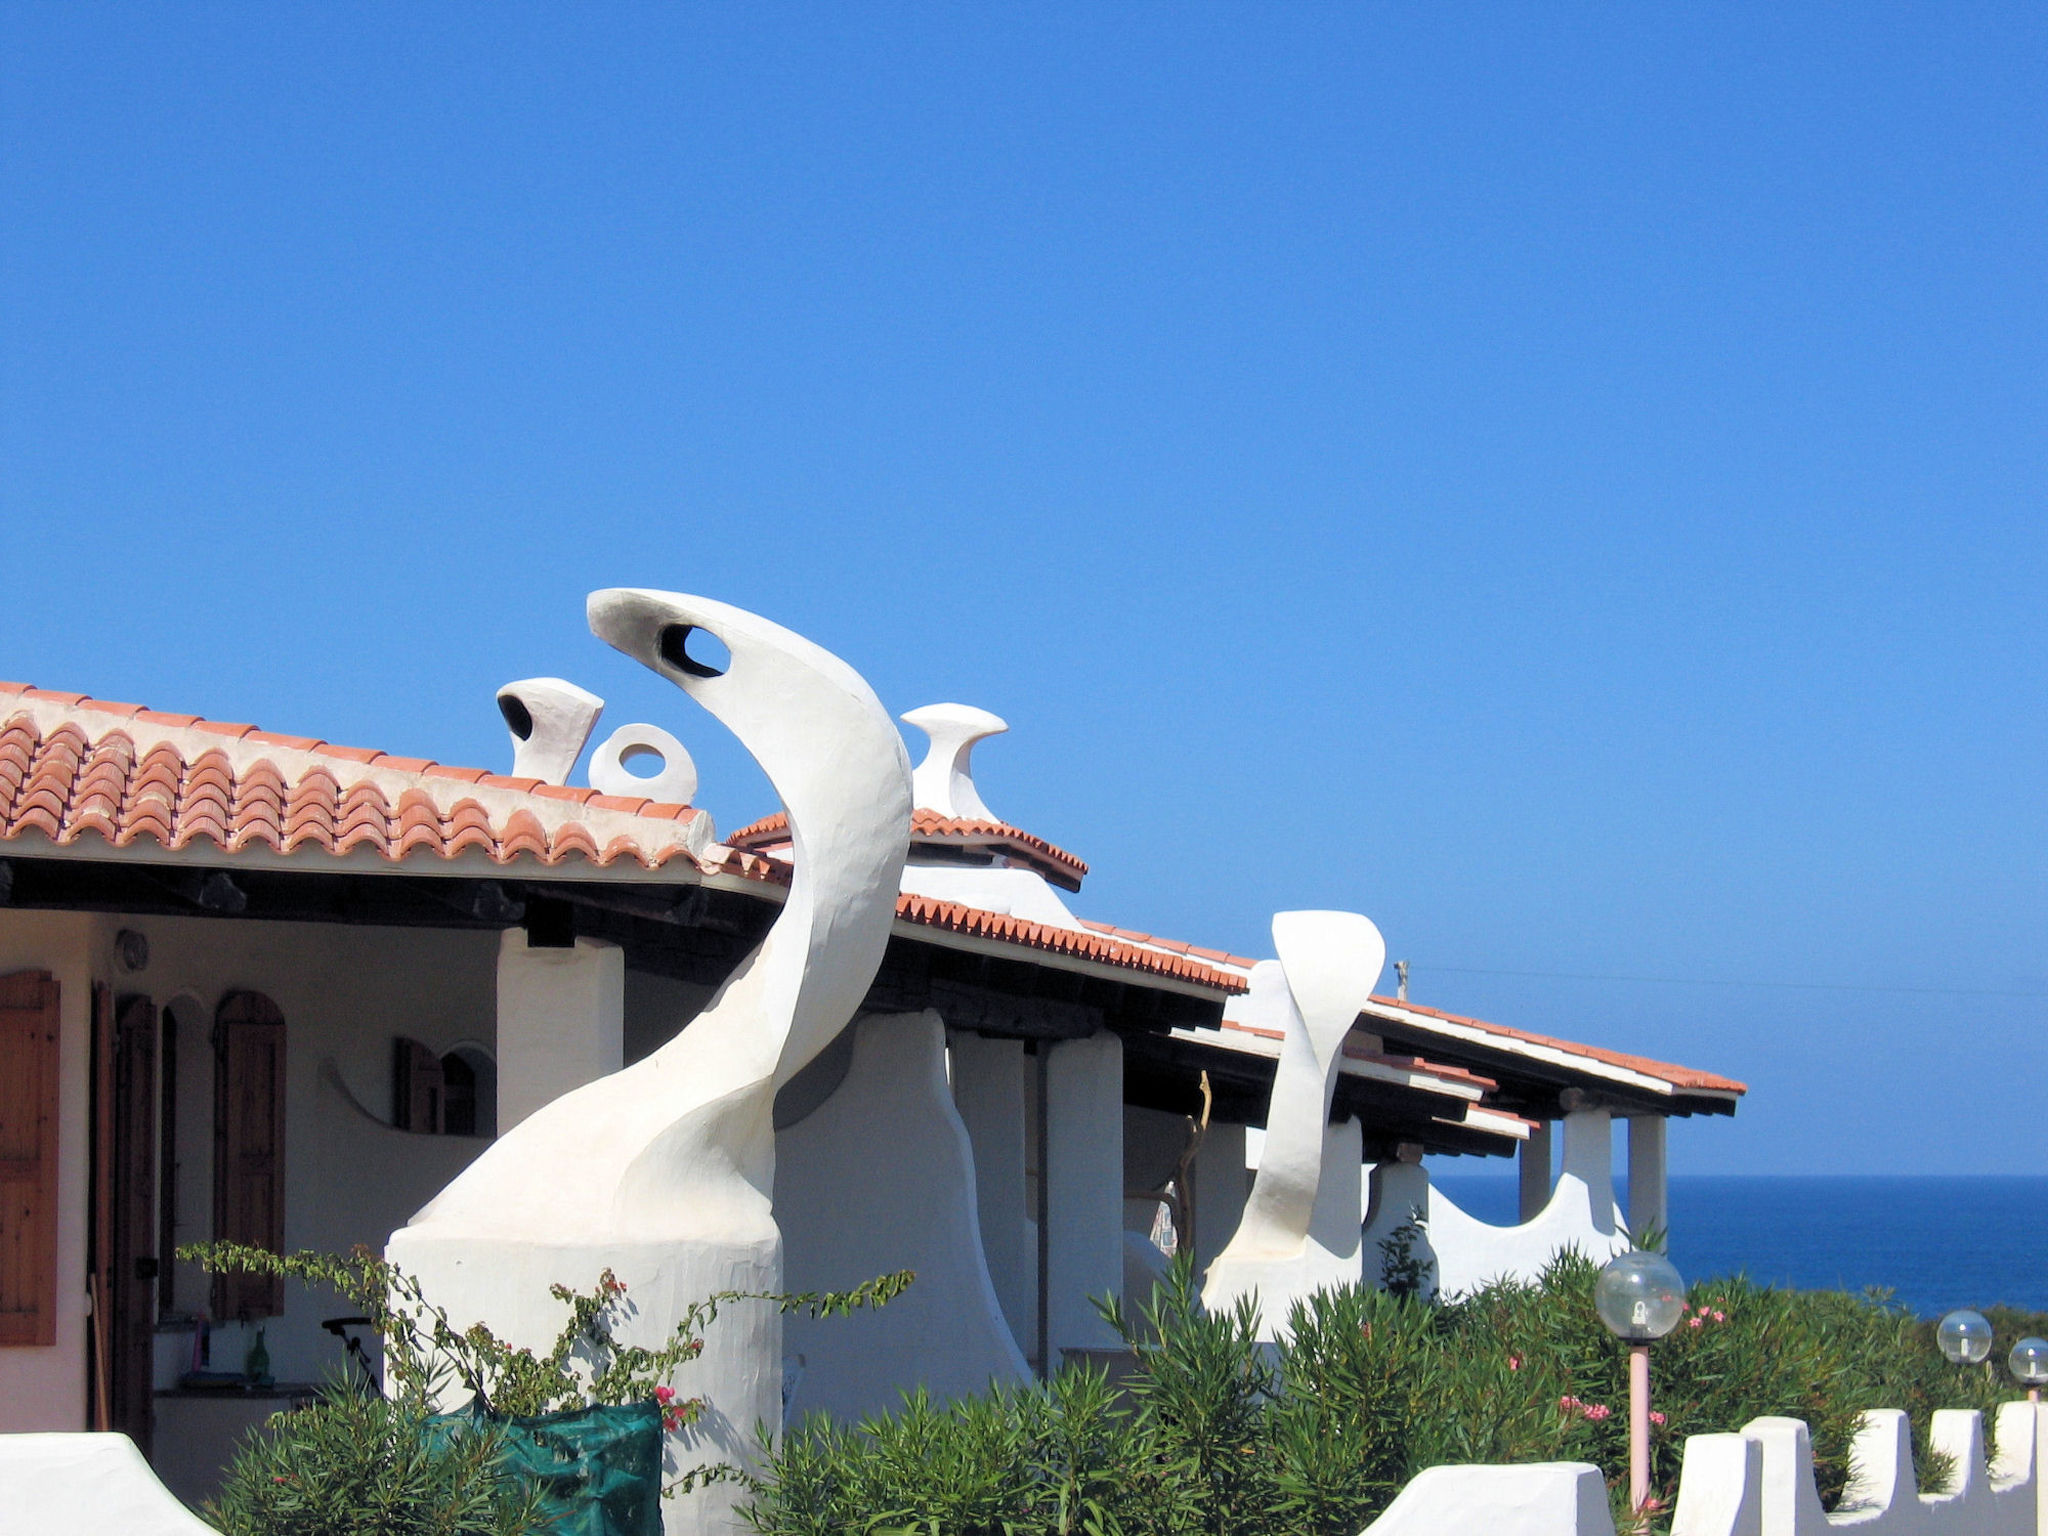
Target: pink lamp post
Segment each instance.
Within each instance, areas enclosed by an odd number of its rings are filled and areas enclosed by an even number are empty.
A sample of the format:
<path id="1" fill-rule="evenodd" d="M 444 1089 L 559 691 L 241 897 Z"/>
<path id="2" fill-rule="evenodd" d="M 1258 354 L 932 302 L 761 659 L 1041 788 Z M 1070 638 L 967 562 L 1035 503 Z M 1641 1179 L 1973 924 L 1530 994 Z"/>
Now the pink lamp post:
<path id="1" fill-rule="evenodd" d="M 1644 1250 L 1631 1250 L 1616 1256 L 1602 1269 L 1596 1281 L 1595 1306 L 1605 1327 L 1630 1346 L 1630 1508 L 1641 1511 L 1650 1494 L 1649 1422 L 1650 1406 L 1649 1344 L 1673 1331 L 1684 1312 L 1685 1285 L 1675 1267 L 1663 1255 Z"/>

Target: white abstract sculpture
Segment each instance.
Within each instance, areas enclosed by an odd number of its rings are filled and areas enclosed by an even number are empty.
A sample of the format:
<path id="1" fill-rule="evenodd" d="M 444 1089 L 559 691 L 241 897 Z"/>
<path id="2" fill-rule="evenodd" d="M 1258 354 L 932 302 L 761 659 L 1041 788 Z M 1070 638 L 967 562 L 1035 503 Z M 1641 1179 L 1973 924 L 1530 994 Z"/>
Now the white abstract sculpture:
<path id="1" fill-rule="evenodd" d="M 507 1133 L 390 1240 L 388 1254 L 462 1325 L 481 1319 L 510 1342 L 545 1348 L 563 1320 L 550 1283 L 587 1287 L 607 1264 L 625 1281 L 635 1314 L 620 1338 L 649 1346 L 666 1337 L 689 1303 L 721 1290 L 775 1291 L 782 1283 L 782 1245 L 773 1212 L 773 1095 L 847 1024 L 868 988 L 886 946 L 908 837 L 911 770 L 900 738 L 866 682 L 840 659 L 769 621 L 709 599 L 618 588 L 593 594 L 587 607 L 593 632 L 681 687 L 735 733 L 774 784 L 792 823 L 794 875 L 784 908 L 764 940 L 685 1030 L 644 1060 L 554 1100 Z M 749 1459 L 756 1424 L 779 1422 L 781 1326 L 772 1306 L 751 1304 L 724 1310 L 678 1389 L 708 1399 L 707 1415 L 671 1447 L 680 1466 Z M 666 1504 L 669 1535 L 736 1530 L 729 1483 Z M 731 652 L 723 670 L 694 658 L 688 646 L 702 629 Z"/>
<path id="2" fill-rule="evenodd" d="M 989 712 L 962 704 L 940 703 L 913 709 L 900 718 L 927 734 L 931 741 L 927 753 L 914 771 L 913 792 L 915 807 L 955 819 L 997 821 L 980 797 L 971 775 L 970 758 L 974 745 L 983 738 L 1008 731 L 1007 722 Z"/>
<path id="3" fill-rule="evenodd" d="M 511 682 L 498 690 L 496 698 L 512 738 L 514 754 L 512 776 L 534 778 L 553 785 L 565 785 L 577 759 L 603 711 L 604 700 L 564 679 L 544 677 Z"/>
<path id="4" fill-rule="evenodd" d="M 660 727 L 648 724 L 629 724 L 613 732 L 593 753 L 588 775 L 591 786 L 607 796 L 639 797 L 670 805 L 690 805 L 699 785 L 694 760 L 676 737 Z M 629 763 L 648 756 L 659 758 L 661 765 L 656 773 L 643 777 L 625 766 Z"/>
<path id="5" fill-rule="evenodd" d="M 1239 1227 L 1209 1270 L 1202 1299 L 1211 1312 L 1227 1308 L 1249 1294 L 1259 1297 L 1263 1338 L 1277 1337 L 1290 1303 L 1342 1278 L 1357 1280 L 1358 1136 L 1355 1127 L 1328 1128 L 1328 1120 L 1342 1048 L 1384 965 L 1385 944 L 1377 928 L 1362 915 L 1338 912 L 1294 912 L 1277 914 L 1271 927 L 1279 959 L 1254 966 L 1248 1005 L 1260 1024 L 1284 1029 L 1269 1106 L 1263 1154 Z M 1343 1277 L 1315 1238 L 1320 1193 L 1326 1182 L 1349 1178 L 1350 1192 L 1343 1238 L 1351 1273 Z"/>

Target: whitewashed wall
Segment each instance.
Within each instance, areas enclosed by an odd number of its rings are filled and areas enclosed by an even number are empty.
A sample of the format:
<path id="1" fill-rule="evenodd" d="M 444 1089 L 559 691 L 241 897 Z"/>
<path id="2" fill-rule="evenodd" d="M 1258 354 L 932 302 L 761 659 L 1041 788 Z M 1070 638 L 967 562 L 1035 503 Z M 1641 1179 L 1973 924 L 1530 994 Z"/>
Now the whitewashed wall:
<path id="1" fill-rule="evenodd" d="M 1598 1263 L 1629 1246 L 1623 1216 L 1614 1199 L 1612 1172 L 1612 1123 L 1606 1111 L 1580 1111 L 1565 1120 L 1563 1168 L 1547 1204 L 1532 1219 L 1514 1226 L 1496 1226 L 1470 1215 L 1434 1187 L 1422 1165 L 1391 1163 L 1376 1167 L 1367 1187 L 1363 1251 L 1367 1277 L 1376 1280 L 1382 1255 L 1378 1246 L 1420 1209 L 1425 1215 L 1424 1241 L 1416 1251 L 1435 1261 L 1435 1290 L 1454 1297 L 1497 1279 L 1534 1280 L 1561 1249 L 1574 1246 Z"/>
<path id="2" fill-rule="evenodd" d="M 1840 1529 L 1862 1536 L 2048 1536 L 2048 1504 L 2040 1472 L 2048 1442 L 2048 1410 L 2016 1401 L 1998 1411 L 1998 1463 L 1986 1465 L 1981 1415 L 1957 1410 L 1937 1411 L 1932 1426 L 1933 1446 L 1953 1459 L 1958 1475 L 1947 1493 L 1920 1494 L 1914 1484 L 1907 1417 L 1894 1409 L 1867 1414 L 1853 1448 L 1851 1481 L 1839 1510 L 1824 1513 L 1815 1485 L 1809 1432 L 1802 1421 L 1771 1417 L 1755 1419 L 1740 1432 L 1692 1436 L 1686 1443 L 1671 1536 L 1817 1536 Z M 1600 1472 L 1589 1465 L 1560 1463 L 1517 1466 L 1454 1466 L 1429 1469 L 1412 1481 L 1367 1532 L 1369 1536 L 1432 1536 L 1439 1532 L 1482 1531 L 1488 1536 L 1613 1536 L 1614 1528 Z"/>

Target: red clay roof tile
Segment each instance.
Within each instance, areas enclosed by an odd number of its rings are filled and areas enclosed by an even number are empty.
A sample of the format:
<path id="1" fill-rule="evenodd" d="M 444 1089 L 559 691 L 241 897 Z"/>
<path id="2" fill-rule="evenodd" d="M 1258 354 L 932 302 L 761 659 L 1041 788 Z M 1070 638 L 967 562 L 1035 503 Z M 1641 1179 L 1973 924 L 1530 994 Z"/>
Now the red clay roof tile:
<path id="1" fill-rule="evenodd" d="M 202 839 L 230 852 L 256 847 L 340 854 L 366 846 L 393 860 L 479 851 L 500 865 L 524 856 L 552 865 L 577 856 L 601 865 L 630 857 L 647 869 L 693 855 L 678 826 L 702 815 L 690 807 L 661 807 L 658 817 L 634 813 L 644 802 L 601 796 L 591 789 L 561 790 L 542 796 L 555 829 L 521 806 L 493 812 L 469 795 L 443 810 L 433 785 L 481 785 L 532 795 L 540 783 L 269 732 L 17 685 L 0 686 L 0 842 L 34 832 L 65 846 L 93 837 L 124 848 L 143 838 L 175 851 Z M 592 826 L 562 815 L 562 806 L 586 806 L 601 814 Z M 248 760 L 251 746 L 291 755 L 285 767 L 269 756 Z M 386 793 L 394 776 L 411 782 Z"/>

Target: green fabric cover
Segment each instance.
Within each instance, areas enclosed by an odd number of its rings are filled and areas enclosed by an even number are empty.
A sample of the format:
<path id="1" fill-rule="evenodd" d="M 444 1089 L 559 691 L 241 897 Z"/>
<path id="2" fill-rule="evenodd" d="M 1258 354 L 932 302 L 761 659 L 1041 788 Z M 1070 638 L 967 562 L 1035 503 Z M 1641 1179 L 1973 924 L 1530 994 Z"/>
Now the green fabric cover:
<path id="1" fill-rule="evenodd" d="M 510 1466 L 522 1478 L 542 1486 L 550 1536 L 661 1536 L 662 1419 L 659 1405 L 651 1400 L 632 1404 L 567 1410 L 534 1417 L 507 1417 L 476 1408 L 437 1417 L 430 1422 L 450 1430 L 484 1423 L 503 1429 Z"/>

